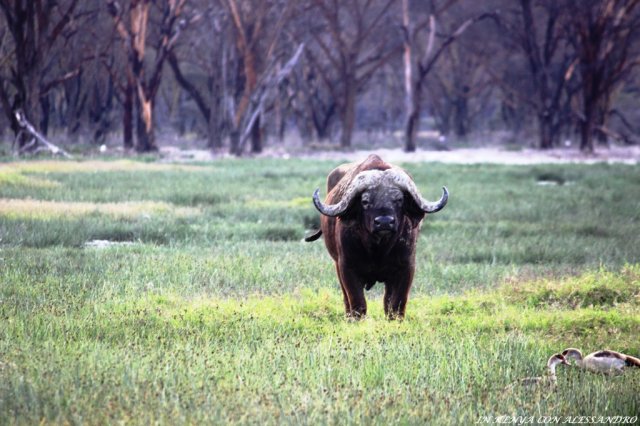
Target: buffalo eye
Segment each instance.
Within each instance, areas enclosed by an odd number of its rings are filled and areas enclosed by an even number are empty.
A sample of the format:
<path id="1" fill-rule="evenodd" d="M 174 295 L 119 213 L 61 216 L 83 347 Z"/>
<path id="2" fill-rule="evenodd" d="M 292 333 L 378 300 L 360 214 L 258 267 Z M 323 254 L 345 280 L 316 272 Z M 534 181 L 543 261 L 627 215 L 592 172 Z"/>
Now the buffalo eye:
<path id="1" fill-rule="evenodd" d="M 370 205 L 370 199 L 369 194 L 363 194 L 361 198 L 361 204 L 364 209 L 367 209 Z"/>

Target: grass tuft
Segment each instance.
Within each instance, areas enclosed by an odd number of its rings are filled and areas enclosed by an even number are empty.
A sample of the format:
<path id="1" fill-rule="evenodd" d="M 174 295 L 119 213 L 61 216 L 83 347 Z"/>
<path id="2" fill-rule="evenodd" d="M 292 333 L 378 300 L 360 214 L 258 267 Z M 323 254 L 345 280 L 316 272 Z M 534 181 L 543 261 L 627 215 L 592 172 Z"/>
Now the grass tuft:
<path id="1" fill-rule="evenodd" d="M 260 232 L 260 238 L 270 241 L 295 241 L 300 240 L 300 232 L 299 228 L 289 227 L 269 227 Z"/>
<path id="2" fill-rule="evenodd" d="M 148 218 L 152 215 L 171 215 L 175 217 L 193 216 L 200 213 L 197 208 L 175 207 L 165 202 L 153 202 L 147 201 L 141 202 L 100 203 L 78 202 L 59 202 L 28 199 L 0 199 L 0 215 L 9 218 L 49 220 L 59 218 L 66 218 L 76 216 L 105 215 L 111 216 L 117 219 Z"/>
<path id="3" fill-rule="evenodd" d="M 640 302 L 640 267 L 636 265 L 626 265 L 618 275 L 606 270 L 600 270 L 588 273 L 579 277 L 571 277 L 560 281 L 554 280 L 544 280 L 523 288 L 515 286 L 505 288 L 506 297 L 512 302 L 518 302 L 535 308 L 556 307 L 562 306 L 572 308 L 596 306 L 601 307 L 613 307 L 619 304 L 628 303 L 636 305 Z"/>

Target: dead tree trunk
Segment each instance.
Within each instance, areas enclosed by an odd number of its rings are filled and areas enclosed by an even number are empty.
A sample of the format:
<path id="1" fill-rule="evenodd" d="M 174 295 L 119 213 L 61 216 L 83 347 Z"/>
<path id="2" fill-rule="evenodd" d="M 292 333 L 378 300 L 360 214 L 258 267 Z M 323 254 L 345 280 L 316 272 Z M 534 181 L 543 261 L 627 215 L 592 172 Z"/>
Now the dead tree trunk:
<path id="1" fill-rule="evenodd" d="M 243 152 L 246 141 L 251 137 L 251 151 L 258 154 L 262 149 L 262 135 L 255 132 L 261 132 L 260 124 L 261 118 L 265 112 L 273 108 L 274 100 L 277 95 L 277 91 L 284 81 L 291 74 L 299 59 L 304 49 L 304 44 L 301 44 L 298 48 L 293 56 L 279 72 L 275 72 L 275 65 L 272 63 L 263 74 L 261 81 L 257 84 L 253 95 L 249 100 L 243 123 L 240 127 L 245 129 L 241 135 L 235 128 L 231 133 L 231 146 L 235 149 L 234 154 L 239 156 Z"/>
<path id="2" fill-rule="evenodd" d="M 134 98 L 134 89 L 132 83 L 128 82 L 125 86 L 124 90 L 123 115 L 123 143 L 125 150 L 130 150 L 134 148 L 133 137 L 133 120 Z"/>
<path id="3" fill-rule="evenodd" d="M 132 0 L 126 16 L 117 0 L 108 0 L 108 10 L 114 20 L 115 27 L 127 52 L 127 91 L 131 90 L 131 95 L 135 102 L 126 99 L 125 105 L 132 104 L 131 118 L 135 119 L 136 135 L 135 149 L 140 152 L 156 151 L 157 147 L 155 138 L 154 117 L 155 98 L 161 82 L 163 65 L 166 59 L 173 49 L 180 33 L 181 28 L 186 23 L 178 23 L 178 19 L 181 15 L 186 0 L 164 0 L 156 3 L 149 0 Z M 161 19 L 159 23 L 159 37 L 156 43 L 155 57 L 152 66 L 145 63 L 150 8 L 153 4 L 161 9 Z M 129 122 L 129 117 L 127 112 L 124 124 L 125 142 L 125 148 L 129 144 L 127 127 Z"/>
<path id="4" fill-rule="evenodd" d="M 157 151 L 157 146 L 155 142 L 155 136 L 153 118 L 153 112 L 152 101 L 144 95 L 138 95 L 136 98 L 136 109 L 137 113 L 136 122 L 136 133 L 137 137 L 136 144 L 136 150 L 139 152 L 146 152 Z"/>
<path id="5" fill-rule="evenodd" d="M 223 126 L 221 106 L 221 99 L 213 99 L 210 104 L 209 114 L 207 118 L 208 134 L 208 148 L 214 150 L 220 150 L 223 146 L 223 139 L 222 134 Z"/>
<path id="6" fill-rule="evenodd" d="M 413 51 L 412 46 L 413 26 L 410 18 L 409 5 L 409 0 L 402 0 L 403 27 L 404 33 L 404 46 L 403 58 L 404 72 L 405 104 L 406 117 L 405 126 L 405 144 L 404 148 L 406 152 L 414 152 L 416 149 L 416 134 L 420 110 L 420 106 L 415 104 L 420 100 L 414 96 L 413 63 Z"/>
<path id="7" fill-rule="evenodd" d="M 44 150 L 48 150 L 55 155 L 59 154 L 69 159 L 73 158 L 69 153 L 48 141 L 41 133 L 37 131 L 33 125 L 29 121 L 21 110 L 17 110 L 15 114 L 15 118 L 18 125 L 19 129 L 14 146 L 16 150 L 17 154 L 33 153 L 37 153 Z M 21 146 L 17 144 L 18 139 L 29 142 Z"/>
<path id="8" fill-rule="evenodd" d="M 262 144 L 262 130 L 260 124 L 261 120 L 259 115 L 251 129 L 251 153 L 256 154 L 261 153 L 263 149 Z"/>
<path id="9" fill-rule="evenodd" d="M 411 98 L 405 126 L 405 146 L 404 148 L 406 152 L 415 152 L 417 147 L 416 142 L 419 125 L 421 109 L 421 97 L 420 93 L 422 88 L 422 80 L 417 80 L 412 83 L 412 88 L 410 92 Z"/>
<path id="10" fill-rule="evenodd" d="M 594 113 L 594 102 L 588 94 L 585 94 L 583 101 L 583 116 L 581 117 L 580 128 L 580 150 L 586 153 L 590 154 L 594 152 L 594 145 L 593 138 L 595 114 Z"/>
<path id="11" fill-rule="evenodd" d="M 539 145 L 540 149 L 550 149 L 554 147 L 555 133 L 552 120 L 551 113 L 545 110 L 538 115 L 539 137 Z"/>
<path id="12" fill-rule="evenodd" d="M 422 58 L 417 60 L 417 71 L 414 75 L 412 96 L 411 109 L 407 115 L 407 122 L 405 126 L 405 150 L 409 152 L 415 151 L 416 147 L 416 137 L 418 129 L 421 112 L 421 107 L 422 87 L 426 78 L 429 74 L 440 56 L 450 44 L 454 42 L 469 26 L 481 20 L 495 16 L 490 13 L 485 13 L 469 19 L 464 22 L 434 50 L 436 27 L 436 20 L 434 15 L 430 15 L 429 20 L 429 33 L 425 53 Z M 409 34 L 411 41 L 416 35 Z"/>
<path id="13" fill-rule="evenodd" d="M 355 79 L 351 78 L 346 78 L 344 84 L 345 84 L 342 111 L 342 129 L 340 141 L 340 145 L 344 149 L 350 148 L 355 123 L 356 101 L 356 94 L 357 89 Z"/>

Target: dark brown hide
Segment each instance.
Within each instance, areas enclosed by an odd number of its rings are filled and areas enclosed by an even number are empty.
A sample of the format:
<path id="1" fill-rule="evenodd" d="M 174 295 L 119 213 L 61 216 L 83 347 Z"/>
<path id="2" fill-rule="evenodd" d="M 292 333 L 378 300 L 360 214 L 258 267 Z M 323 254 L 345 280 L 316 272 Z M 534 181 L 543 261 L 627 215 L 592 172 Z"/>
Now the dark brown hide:
<path id="1" fill-rule="evenodd" d="M 419 196 L 412 180 L 399 168 L 385 162 L 376 155 L 371 155 L 363 162 L 342 165 L 333 170 L 327 178 L 327 195 L 323 205 L 314 195 L 314 202 L 321 213 L 321 231 L 309 237 L 308 242 L 316 239 L 323 233 L 328 252 L 334 260 L 343 295 L 345 310 L 348 317 L 361 317 L 366 315 L 367 308 L 364 291 L 369 289 L 377 282 L 385 283 L 384 309 L 388 319 L 403 318 L 415 270 L 415 249 L 421 222 L 426 212 L 435 212 L 445 206 L 448 194 L 445 187 L 443 197 L 439 202 L 428 205 L 414 199 Z M 413 196 L 409 194 L 405 185 L 396 185 L 396 181 L 386 175 L 397 172 L 414 186 Z M 372 183 L 360 185 L 357 191 L 353 190 L 355 180 L 363 181 L 363 171 L 365 175 L 387 176 Z M 333 207 L 344 199 L 349 201 L 348 205 L 343 203 L 344 209 L 322 211 L 325 206 Z M 369 172 L 374 170 L 385 171 L 385 173 Z"/>

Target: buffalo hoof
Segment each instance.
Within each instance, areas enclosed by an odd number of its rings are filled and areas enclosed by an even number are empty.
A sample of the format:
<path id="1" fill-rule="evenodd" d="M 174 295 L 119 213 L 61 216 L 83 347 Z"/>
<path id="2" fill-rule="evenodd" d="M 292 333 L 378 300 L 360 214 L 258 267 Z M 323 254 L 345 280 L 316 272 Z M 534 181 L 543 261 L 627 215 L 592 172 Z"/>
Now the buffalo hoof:
<path id="1" fill-rule="evenodd" d="M 350 311 L 352 312 L 347 312 L 345 315 L 347 320 L 350 321 L 359 321 L 365 318 L 366 318 L 366 312 L 362 313 L 363 312 L 354 311 Z"/>
<path id="2" fill-rule="evenodd" d="M 387 320 L 392 321 L 403 321 L 404 319 L 404 314 L 402 313 L 396 312 L 386 313 Z"/>

